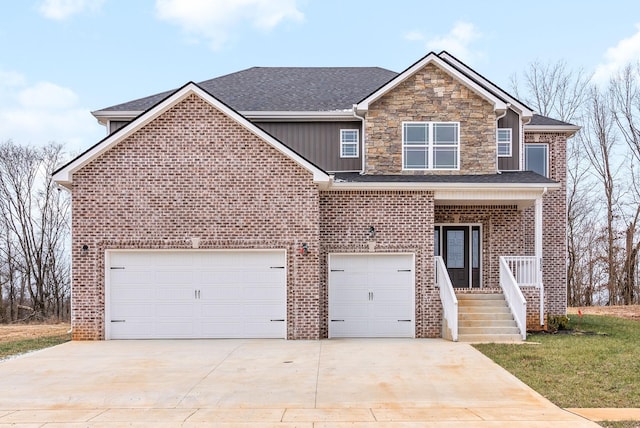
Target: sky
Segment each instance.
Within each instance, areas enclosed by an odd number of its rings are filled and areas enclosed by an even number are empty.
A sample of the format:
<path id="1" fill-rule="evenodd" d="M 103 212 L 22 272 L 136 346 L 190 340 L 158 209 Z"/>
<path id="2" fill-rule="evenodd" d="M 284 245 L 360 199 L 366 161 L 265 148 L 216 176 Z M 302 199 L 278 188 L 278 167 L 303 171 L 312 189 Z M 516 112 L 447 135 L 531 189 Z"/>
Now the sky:
<path id="1" fill-rule="evenodd" d="M 106 130 L 89 112 L 181 86 L 189 81 L 198 82 L 254 66 L 379 66 L 400 72 L 431 51 L 447 50 L 504 89 L 510 90 L 510 76 L 521 75 L 532 62 L 553 63 L 564 60 L 570 68 L 593 73 L 593 82 L 603 84 L 626 63 L 640 60 L 640 0 L 539 0 L 528 2 L 493 0 L 179 0 L 0 0 L 0 141 L 12 140 L 22 145 L 43 145 L 50 141 L 63 143 L 70 154 L 81 152 L 106 136 Z"/>

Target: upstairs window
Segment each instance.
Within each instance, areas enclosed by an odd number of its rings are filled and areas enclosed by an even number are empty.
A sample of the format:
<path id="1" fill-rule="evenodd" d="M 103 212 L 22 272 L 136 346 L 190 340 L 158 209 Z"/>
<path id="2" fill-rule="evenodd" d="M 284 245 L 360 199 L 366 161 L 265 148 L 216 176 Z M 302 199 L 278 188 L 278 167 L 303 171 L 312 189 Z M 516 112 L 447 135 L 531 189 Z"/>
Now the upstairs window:
<path id="1" fill-rule="evenodd" d="M 525 170 L 532 171 L 537 173 L 545 177 L 548 177 L 548 146 L 545 144 L 525 144 Z"/>
<path id="2" fill-rule="evenodd" d="M 404 122 L 402 131 L 403 159 L 403 169 L 412 170 L 420 170 L 459 169 L 459 123 L 455 122 Z"/>
<path id="3" fill-rule="evenodd" d="M 497 151 L 498 157 L 512 157 L 512 129 L 508 128 L 498 128 L 497 133 Z"/>
<path id="4" fill-rule="evenodd" d="M 357 158 L 359 155 L 359 131 L 356 129 L 340 129 L 340 154 L 341 158 Z"/>

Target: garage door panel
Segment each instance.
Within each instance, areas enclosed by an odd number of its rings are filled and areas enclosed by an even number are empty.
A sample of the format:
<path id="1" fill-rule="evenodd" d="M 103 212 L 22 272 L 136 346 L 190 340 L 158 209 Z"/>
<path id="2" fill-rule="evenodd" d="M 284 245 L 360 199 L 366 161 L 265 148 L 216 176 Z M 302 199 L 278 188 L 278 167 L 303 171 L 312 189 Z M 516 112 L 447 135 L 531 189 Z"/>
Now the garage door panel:
<path id="1" fill-rule="evenodd" d="M 181 338 L 286 337 L 286 322 L 273 323 L 270 319 L 286 319 L 286 269 L 274 269 L 270 267 L 285 267 L 286 253 L 281 250 L 275 251 L 230 251 L 226 252 L 206 251 L 156 252 L 150 251 L 110 253 L 110 266 L 118 265 L 118 269 L 107 269 L 109 276 L 109 301 L 110 319 L 121 319 L 127 322 L 110 324 L 109 338 Z"/>
<path id="2" fill-rule="evenodd" d="M 414 262 L 412 254 L 355 254 L 351 255 L 329 255 L 329 337 L 413 337 L 415 329 L 414 314 Z"/>

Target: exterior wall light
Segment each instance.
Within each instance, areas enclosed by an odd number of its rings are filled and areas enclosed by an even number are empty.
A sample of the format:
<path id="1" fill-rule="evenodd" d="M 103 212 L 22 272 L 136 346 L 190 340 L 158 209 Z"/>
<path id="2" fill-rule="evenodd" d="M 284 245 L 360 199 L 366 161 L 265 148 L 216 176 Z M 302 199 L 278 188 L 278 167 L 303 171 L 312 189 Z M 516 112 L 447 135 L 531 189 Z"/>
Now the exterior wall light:
<path id="1" fill-rule="evenodd" d="M 369 237 L 370 239 L 374 239 L 376 235 L 376 230 L 374 226 L 370 226 L 369 229 Z"/>

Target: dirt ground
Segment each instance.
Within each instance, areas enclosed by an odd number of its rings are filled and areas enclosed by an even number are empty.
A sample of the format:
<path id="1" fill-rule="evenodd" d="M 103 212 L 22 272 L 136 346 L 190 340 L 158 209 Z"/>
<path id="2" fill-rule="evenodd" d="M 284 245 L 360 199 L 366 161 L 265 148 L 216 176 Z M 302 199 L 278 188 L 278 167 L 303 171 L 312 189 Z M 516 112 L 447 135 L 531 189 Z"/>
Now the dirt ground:
<path id="1" fill-rule="evenodd" d="M 571 307 L 566 310 L 570 314 L 577 314 L 580 309 L 584 315 L 604 315 L 617 317 L 640 321 L 640 305 L 630 305 L 628 306 L 601 306 L 579 307 Z"/>
<path id="2" fill-rule="evenodd" d="M 70 329 L 70 324 L 66 323 L 61 323 L 57 324 L 14 324 L 8 325 L 0 324 L 0 342 L 16 341 L 26 339 L 31 339 L 39 337 L 57 336 L 66 334 Z"/>

